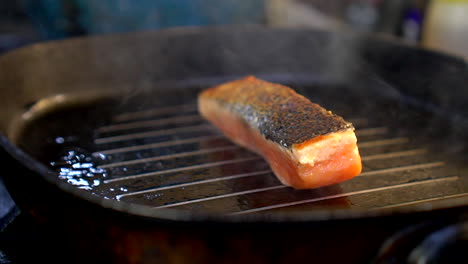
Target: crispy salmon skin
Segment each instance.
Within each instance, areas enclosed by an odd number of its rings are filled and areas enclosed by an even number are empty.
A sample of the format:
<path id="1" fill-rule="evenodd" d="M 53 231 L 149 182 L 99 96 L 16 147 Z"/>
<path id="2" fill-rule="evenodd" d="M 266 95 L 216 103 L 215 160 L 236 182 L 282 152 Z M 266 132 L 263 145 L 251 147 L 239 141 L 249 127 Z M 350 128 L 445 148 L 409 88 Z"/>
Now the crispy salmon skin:
<path id="1" fill-rule="evenodd" d="M 202 91 L 198 97 L 198 109 L 200 114 L 216 126 L 231 140 L 261 155 L 269 164 L 273 172 L 283 184 L 299 189 L 310 189 L 339 183 L 352 178 L 361 172 L 362 166 L 353 125 L 342 118 L 303 97 L 290 88 L 282 85 L 268 82 L 250 76 L 242 79 L 222 84 Z"/>

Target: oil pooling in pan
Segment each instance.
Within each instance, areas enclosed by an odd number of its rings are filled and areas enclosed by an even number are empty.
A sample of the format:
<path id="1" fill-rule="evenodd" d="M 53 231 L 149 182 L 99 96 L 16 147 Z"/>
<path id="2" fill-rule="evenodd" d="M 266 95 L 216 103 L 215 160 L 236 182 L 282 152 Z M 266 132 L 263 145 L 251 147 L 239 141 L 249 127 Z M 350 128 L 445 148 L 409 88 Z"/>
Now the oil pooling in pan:
<path id="1" fill-rule="evenodd" d="M 68 183 L 77 187 L 78 188 L 90 191 L 95 187 L 100 185 L 103 179 L 106 178 L 107 174 L 106 170 L 96 166 L 96 159 L 102 160 L 106 159 L 104 154 L 91 154 L 78 148 L 65 151 L 63 155 L 61 155 L 58 161 L 54 161 L 49 164 L 59 173 L 58 177 Z M 62 138 L 60 136 L 56 139 Z"/>

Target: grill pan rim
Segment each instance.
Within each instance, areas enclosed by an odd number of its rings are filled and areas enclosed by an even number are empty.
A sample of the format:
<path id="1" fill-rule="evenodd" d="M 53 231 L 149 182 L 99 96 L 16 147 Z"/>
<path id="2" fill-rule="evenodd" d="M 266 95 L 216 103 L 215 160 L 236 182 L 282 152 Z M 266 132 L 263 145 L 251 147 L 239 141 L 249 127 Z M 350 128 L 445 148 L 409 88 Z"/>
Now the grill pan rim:
<path id="1" fill-rule="evenodd" d="M 19 149 L 14 145 L 2 134 L 0 134 L 0 144 L 5 151 L 12 157 L 32 171 L 36 171 L 41 177 L 46 179 L 50 183 L 56 186 L 61 190 L 85 200 L 103 207 L 108 208 L 127 214 L 172 221 L 207 221 L 205 220 L 220 222 L 261 222 L 265 221 L 278 222 L 288 221 L 291 222 L 337 220 L 344 220 L 360 218 L 370 218 L 382 216 L 406 214 L 418 212 L 425 212 L 439 210 L 445 210 L 454 208 L 467 207 L 468 203 L 468 197 L 432 202 L 430 209 L 426 204 L 419 205 L 415 205 L 410 208 L 391 208 L 374 211 L 352 208 L 354 209 L 334 210 L 319 210 L 308 213 L 303 213 L 299 216 L 292 214 L 276 213 L 272 214 L 268 213 L 260 214 L 233 216 L 214 215 L 205 213 L 202 214 L 192 213 L 175 209 L 161 209 L 157 211 L 150 210 L 148 206 L 132 204 L 121 201 L 114 201 L 101 198 L 62 182 L 56 177 L 56 173 L 52 171 Z M 169 34 L 186 34 L 189 32 L 198 32 L 198 30 L 209 30 L 211 29 L 191 27 L 189 28 L 183 28 L 163 30 L 160 33 Z M 37 49 L 62 42 L 82 41 L 82 38 L 73 39 L 36 44 L 33 47 Z M 13 56 L 18 52 L 29 47 L 25 47 L 16 51 L 11 52 L 4 56 Z M 112 36 L 101 36 L 97 37 L 91 37 L 96 39 L 103 38 L 112 38 Z M 397 45 L 406 45 L 392 39 Z M 436 54 L 442 54 L 437 52 L 427 51 Z M 218 26 L 213 30 L 219 30 Z M 131 35 L 136 33 L 126 34 Z"/>

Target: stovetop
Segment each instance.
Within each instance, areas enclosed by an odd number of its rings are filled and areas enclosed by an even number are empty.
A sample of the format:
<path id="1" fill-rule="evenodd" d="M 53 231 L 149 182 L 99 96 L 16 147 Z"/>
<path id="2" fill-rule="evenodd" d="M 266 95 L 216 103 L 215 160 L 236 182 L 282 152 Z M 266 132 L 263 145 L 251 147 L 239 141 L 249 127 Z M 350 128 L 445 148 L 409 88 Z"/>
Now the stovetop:
<path id="1" fill-rule="evenodd" d="M 64 254 L 66 245 L 50 238 L 50 234 L 41 227 L 39 222 L 28 214 L 20 211 L 11 198 L 0 178 L 0 233 L 0 264 L 32 263 L 36 263 L 40 260 L 46 260 L 50 263 L 60 262 L 70 257 Z"/>

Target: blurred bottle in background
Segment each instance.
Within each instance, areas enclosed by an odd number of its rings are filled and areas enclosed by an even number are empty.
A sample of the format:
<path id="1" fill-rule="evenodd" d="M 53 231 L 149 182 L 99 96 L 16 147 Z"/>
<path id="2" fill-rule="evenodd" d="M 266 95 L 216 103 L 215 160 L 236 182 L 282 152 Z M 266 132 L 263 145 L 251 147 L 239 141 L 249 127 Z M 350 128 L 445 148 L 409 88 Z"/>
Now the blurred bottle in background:
<path id="1" fill-rule="evenodd" d="M 468 0 L 433 0 L 428 7 L 427 12 L 427 17 L 425 23 L 422 44 L 426 47 L 443 51 L 449 53 L 462 56 L 468 61 Z"/>

